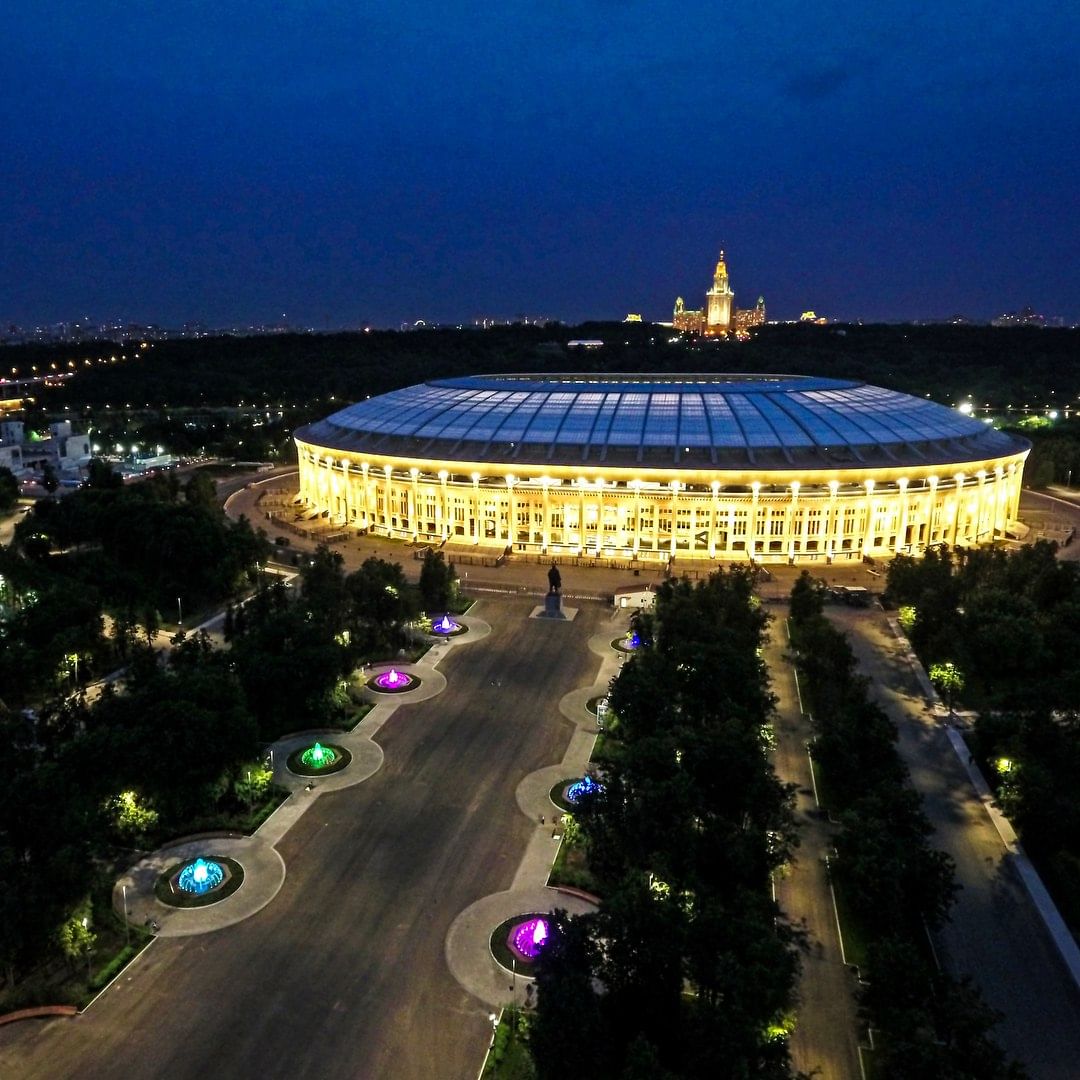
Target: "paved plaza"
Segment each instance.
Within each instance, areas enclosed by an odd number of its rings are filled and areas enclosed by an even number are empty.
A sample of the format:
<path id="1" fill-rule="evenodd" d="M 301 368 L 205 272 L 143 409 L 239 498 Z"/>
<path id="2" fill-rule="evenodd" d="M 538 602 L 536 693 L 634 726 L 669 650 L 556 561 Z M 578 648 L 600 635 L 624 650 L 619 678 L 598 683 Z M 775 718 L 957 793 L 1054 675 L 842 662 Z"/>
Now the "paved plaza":
<path id="1" fill-rule="evenodd" d="M 602 668 L 613 674 L 618 662 L 600 648 L 614 633 L 609 608 L 583 602 L 573 622 L 529 620 L 530 599 L 483 600 L 473 611 L 490 631 L 481 642 L 448 648 L 438 663 L 446 688 L 431 698 L 373 713 L 383 760 L 364 782 L 335 791 L 296 793 L 307 802 L 275 842 L 286 872 L 273 900 L 245 921 L 198 936 L 162 937 L 84 1014 L 72 1020 L 28 1023 L 0 1029 L 0 1076 L 102 1078 L 303 1075 L 397 1080 L 475 1077 L 490 1035 L 490 1003 L 462 986 L 461 962 L 448 963 L 452 924 L 478 901 L 503 911 L 491 897 L 517 889 L 529 907 L 548 896 L 537 877 L 556 852 L 550 828 L 522 811 L 521 798 L 533 809 L 526 778 L 557 763 L 572 771 L 587 758 L 592 738 L 574 693 L 597 688 Z M 505 977 L 487 952 L 478 951 L 463 979 L 486 980 L 496 991 Z M 566 907 L 584 911 L 588 902 L 566 897 Z"/>

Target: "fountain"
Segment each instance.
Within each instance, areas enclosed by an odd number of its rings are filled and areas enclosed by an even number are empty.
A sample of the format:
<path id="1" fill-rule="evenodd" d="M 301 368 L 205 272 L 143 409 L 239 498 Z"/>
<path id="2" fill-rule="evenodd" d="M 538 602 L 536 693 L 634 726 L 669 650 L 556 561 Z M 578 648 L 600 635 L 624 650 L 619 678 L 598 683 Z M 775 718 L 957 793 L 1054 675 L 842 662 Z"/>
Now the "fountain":
<path id="1" fill-rule="evenodd" d="M 224 878 L 224 869 L 219 863 L 206 860 L 200 857 L 187 865 L 181 870 L 177 879 L 177 886 L 183 891 L 196 895 L 203 895 L 220 886 Z"/>
<path id="2" fill-rule="evenodd" d="M 436 620 L 432 620 L 431 628 L 433 633 L 445 636 L 449 636 L 457 633 L 465 629 L 462 625 L 451 619 L 448 615 L 444 615 L 441 619 Z"/>
<path id="3" fill-rule="evenodd" d="M 334 764 L 338 757 L 334 750 L 328 747 L 324 747 L 317 741 L 313 746 L 305 750 L 300 757 L 301 762 L 310 768 L 319 769 L 327 768 Z"/>
<path id="4" fill-rule="evenodd" d="M 604 792 L 604 784 L 598 783 L 592 776 L 587 775 L 568 786 L 565 793 L 565 799 L 572 804 L 577 804 L 583 796 L 598 794 Z"/>
<path id="5" fill-rule="evenodd" d="M 392 668 L 388 671 L 383 672 L 370 679 L 368 685 L 377 691 L 389 693 L 399 693 L 413 689 L 419 685 L 421 680 L 415 676 Z"/>
<path id="6" fill-rule="evenodd" d="M 519 959 L 527 963 L 534 962 L 547 943 L 549 936 L 549 922 L 544 916 L 532 916 L 512 927 L 507 939 L 507 946 Z"/>
<path id="7" fill-rule="evenodd" d="M 634 629 L 629 629 L 624 636 L 614 639 L 611 643 L 612 647 L 621 652 L 633 652 L 645 647 L 645 643 L 642 639 L 638 631 Z"/>

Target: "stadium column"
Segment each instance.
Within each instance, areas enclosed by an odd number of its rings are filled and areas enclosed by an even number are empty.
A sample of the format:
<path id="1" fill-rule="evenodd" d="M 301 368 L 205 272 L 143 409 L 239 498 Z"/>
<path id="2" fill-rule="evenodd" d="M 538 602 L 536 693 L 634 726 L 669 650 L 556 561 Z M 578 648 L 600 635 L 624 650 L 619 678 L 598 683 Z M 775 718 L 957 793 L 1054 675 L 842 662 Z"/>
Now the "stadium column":
<path id="1" fill-rule="evenodd" d="M 978 483 L 976 519 L 972 540 L 977 544 L 984 530 L 984 519 L 986 515 L 986 473 L 985 469 L 978 469 L 977 474 Z"/>
<path id="2" fill-rule="evenodd" d="M 506 541 L 508 545 L 514 545 L 516 526 L 515 517 L 514 488 L 515 480 L 514 475 L 510 474 L 506 476 L 508 514 L 506 536 Z"/>
<path id="3" fill-rule="evenodd" d="M 480 510 L 480 501 L 479 484 L 480 474 L 474 471 L 471 475 L 473 486 L 471 498 L 472 499 L 471 528 L 470 538 L 473 545 L 478 544 L 479 540 L 479 532 L 480 524 L 479 520 Z"/>
<path id="4" fill-rule="evenodd" d="M 950 547 L 955 547 L 959 533 L 959 524 L 962 511 L 964 474 L 959 472 L 953 475 L 954 485 L 954 503 L 949 543 Z"/>
<path id="5" fill-rule="evenodd" d="M 419 469 L 415 466 L 410 469 L 411 483 L 408 495 L 408 515 L 412 537 L 414 541 L 418 538 L 417 518 L 419 513 L 418 484 L 418 477 Z"/>
<path id="6" fill-rule="evenodd" d="M 908 497 L 907 492 L 908 482 L 907 478 L 900 478 L 898 482 L 900 503 L 897 534 L 894 548 L 895 554 L 903 553 L 906 542 L 906 534 L 908 523 Z"/>
<path id="7" fill-rule="evenodd" d="M 1008 520 L 1016 520 L 1018 516 L 1021 491 L 1022 466 L 1018 466 L 1015 462 L 1009 465 L 1009 490 L 1010 496 Z"/>
<path id="8" fill-rule="evenodd" d="M 578 477 L 578 535 L 579 553 L 584 554 L 586 550 L 585 496 L 587 480 L 583 477 Z"/>
<path id="9" fill-rule="evenodd" d="M 715 480 L 711 482 L 711 497 L 708 538 L 708 555 L 711 560 L 716 558 L 716 540 L 717 522 L 720 511 L 718 496 L 719 482 Z"/>
<path id="10" fill-rule="evenodd" d="M 596 495 L 597 499 L 597 526 L 596 547 L 598 555 L 602 554 L 607 536 L 605 526 L 605 498 L 607 487 L 604 480 L 600 477 L 597 481 Z M 616 507 L 612 503 L 612 510 Z"/>
<path id="11" fill-rule="evenodd" d="M 751 483 L 752 496 L 750 514 L 747 533 L 749 558 L 754 561 L 756 553 L 758 517 L 758 505 L 760 486 L 760 482 L 756 480 Z"/>
<path id="12" fill-rule="evenodd" d="M 448 538 L 450 514 L 448 503 L 447 481 L 448 471 L 444 469 L 438 472 L 440 483 L 440 496 L 436 510 L 437 516 L 436 529 L 444 542 Z"/>
<path id="13" fill-rule="evenodd" d="M 550 544 L 550 479 L 546 476 L 542 478 L 543 501 L 542 524 L 542 552 L 546 554 Z"/>
<path id="14" fill-rule="evenodd" d="M 935 519 L 938 515 L 937 497 L 938 477 L 932 476 L 926 480 L 929 485 L 930 493 L 926 503 L 926 530 L 925 545 L 933 543 Z"/>
<path id="15" fill-rule="evenodd" d="M 360 502 L 358 509 L 358 526 L 365 527 L 370 524 L 368 485 L 368 477 L 369 465 L 366 461 L 360 465 L 361 473 L 359 490 Z"/>
<path id="16" fill-rule="evenodd" d="M 635 479 L 631 482 L 631 486 L 634 492 L 634 513 L 633 544 L 633 554 L 635 558 L 638 556 L 640 545 L 641 523 L 641 482 Z"/>
<path id="17" fill-rule="evenodd" d="M 676 544 L 678 520 L 678 496 L 680 485 L 679 480 L 673 480 L 670 485 L 671 489 L 671 517 L 670 556 L 674 559 L 676 552 Z"/>
<path id="18" fill-rule="evenodd" d="M 1006 501 L 1005 469 L 999 462 L 995 467 L 995 478 L 993 500 L 993 520 L 994 538 L 1005 533 L 1007 526 L 1007 518 L 1005 513 Z"/>
<path id="19" fill-rule="evenodd" d="M 796 553 L 796 535 L 799 528 L 799 510 L 798 499 L 800 487 L 799 481 L 795 480 L 790 483 L 791 496 L 785 516 L 785 523 L 787 535 L 789 561 L 794 564 Z"/>
<path id="20" fill-rule="evenodd" d="M 392 466 L 388 464 L 384 466 L 384 488 L 383 511 L 383 522 L 389 536 L 390 534 L 392 517 L 391 512 L 392 484 Z"/>
<path id="21" fill-rule="evenodd" d="M 343 487 L 343 497 L 345 505 L 345 520 L 347 525 L 352 524 L 353 510 L 354 504 L 352 486 L 348 461 L 343 459 L 341 465 L 342 465 Z"/>
<path id="22" fill-rule="evenodd" d="M 873 531 L 873 515 L 874 509 L 873 498 L 875 483 L 871 478 L 864 482 L 866 491 L 866 505 L 863 528 L 863 533 L 860 544 L 860 549 L 864 556 L 868 555 L 872 545 Z"/>
<path id="23" fill-rule="evenodd" d="M 650 500 L 653 518 L 653 551 L 657 558 L 659 557 L 660 519 L 660 511 L 659 498 L 657 497 Z"/>
<path id="24" fill-rule="evenodd" d="M 839 531 L 839 519 L 837 497 L 839 482 L 834 479 L 829 481 L 830 498 L 827 513 L 828 517 L 824 524 L 827 561 L 831 563 L 833 559 Z"/>

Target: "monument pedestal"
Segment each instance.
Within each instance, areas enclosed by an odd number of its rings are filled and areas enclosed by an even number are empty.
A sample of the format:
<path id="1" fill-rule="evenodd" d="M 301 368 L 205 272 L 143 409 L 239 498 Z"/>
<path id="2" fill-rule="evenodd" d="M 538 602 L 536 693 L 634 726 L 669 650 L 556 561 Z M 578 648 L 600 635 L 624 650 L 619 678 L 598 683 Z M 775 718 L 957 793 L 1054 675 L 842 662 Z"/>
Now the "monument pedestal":
<path id="1" fill-rule="evenodd" d="M 561 595 L 550 591 L 545 598 L 544 615 L 550 618 L 563 618 L 562 614 Z"/>

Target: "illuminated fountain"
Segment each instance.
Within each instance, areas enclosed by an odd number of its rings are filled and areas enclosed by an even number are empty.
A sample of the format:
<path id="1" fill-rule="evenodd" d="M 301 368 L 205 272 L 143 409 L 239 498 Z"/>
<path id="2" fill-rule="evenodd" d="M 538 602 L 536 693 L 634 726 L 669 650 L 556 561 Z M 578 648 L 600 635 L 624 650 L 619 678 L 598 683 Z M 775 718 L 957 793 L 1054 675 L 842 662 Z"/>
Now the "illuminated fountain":
<path id="1" fill-rule="evenodd" d="M 597 782 L 591 776 L 587 775 L 568 786 L 565 793 L 565 799 L 572 804 L 577 804 L 583 796 L 598 794 L 604 792 L 604 785 Z"/>
<path id="2" fill-rule="evenodd" d="M 432 620 L 431 629 L 433 633 L 443 636 L 450 636 L 462 631 L 466 628 L 449 617 L 449 615 L 445 615 L 440 619 L 436 620 Z"/>
<path id="3" fill-rule="evenodd" d="M 378 691 L 386 693 L 399 693 L 414 689 L 419 685 L 421 680 L 415 676 L 392 668 L 388 671 L 383 672 L 370 679 L 368 685 Z"/>
<path id="4" fill-rule="evenodd" d="M 633 652 L 645 646 L 638 631 L 631 629 L 622 637 L 614 639 L 611 643 L 612 647 L 623 652 Z"/>
<path id="5" fill-rule="evenodd" d="M 317 741 L 313 746 L 308 748 L 301 754 L 300 759 L 302 763 L 310 768 L 323 769 L 330 767 L 338 760 L 338 756 L 332 748 L 323 746 Z"/>
<path id="6" fill-rule="evenodd" d="M 196 895 L 202 895 L 207 893 L 221 885 L 224 878 L 224 869 L 218 862 L 206 860 L 200 857 L 187 865 L 181 870 L 176 882 L 177 886 L 185 892 Z"/>
<path id="7" fill-rule="evenodd" d="M 527 963 L 533 963 L 548 942 L 550 930 L 547 918 L 538 915 L 529 917 L 523 921 L 512 926 L 507 939 L 507 946 L 519 959 Z"/>

